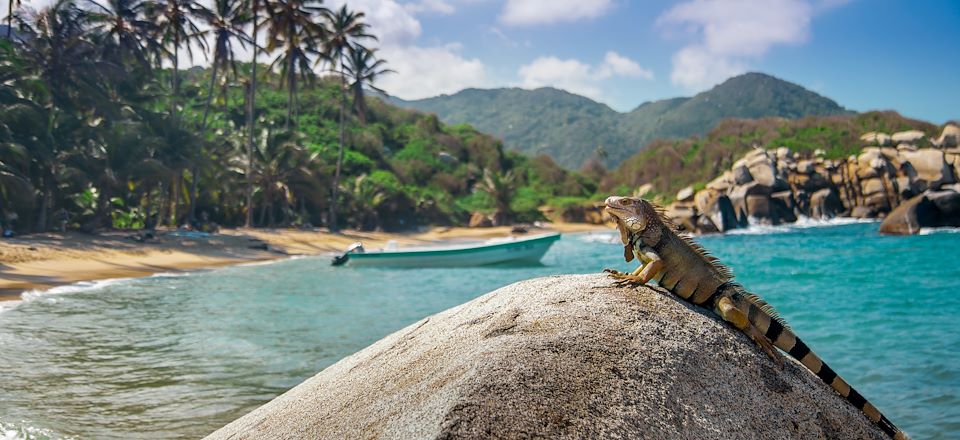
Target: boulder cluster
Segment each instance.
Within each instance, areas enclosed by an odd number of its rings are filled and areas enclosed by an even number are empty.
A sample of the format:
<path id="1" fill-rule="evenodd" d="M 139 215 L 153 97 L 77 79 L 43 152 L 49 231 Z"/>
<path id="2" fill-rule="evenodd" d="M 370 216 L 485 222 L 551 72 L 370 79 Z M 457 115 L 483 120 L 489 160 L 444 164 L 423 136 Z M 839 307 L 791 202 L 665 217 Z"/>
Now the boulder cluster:
<path id="1" fill-rule="evenodd" d="M 683 230 L 699 233 L 717 233 L 745 227 L 750 224 L 779 224 L 796 222 L 798 218 L 827 219 L 839 216 L 862 218 L 884 218 L 898 206 L 914 198 L 925 197 L 930 200 L 954 200 L 952 195 L 960 193 L 960 127 L 949 123 L 938 138 L 927 139 L 922 131 L 912 130 L 891 134 L 872 132 L 860 136 L 865 145 L 860 154 L 843 159 L 825 159 L 820 149 L 813 154 L 800 155 L 785 147 L 768 150 L 756 148 L 734 163 L 731 169 L 716 178 L 699 191 L 689 187 L 678 192 L 675 202 L 668 206 L 667 213 Z M 921 217 L 936 218 L 937 224 L 920 226 L 950 226 L 954 217 L 960 222 L 960 210 L 951 212 L 952 202 L 942 202 L 945 208 Z"/>

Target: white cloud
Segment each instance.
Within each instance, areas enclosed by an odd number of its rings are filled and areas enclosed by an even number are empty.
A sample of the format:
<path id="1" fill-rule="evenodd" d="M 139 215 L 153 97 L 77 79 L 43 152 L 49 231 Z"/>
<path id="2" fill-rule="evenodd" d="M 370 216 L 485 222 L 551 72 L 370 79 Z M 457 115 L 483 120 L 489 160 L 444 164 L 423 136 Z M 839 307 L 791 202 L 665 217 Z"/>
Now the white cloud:
<path id="1" fill-rule="evenodd" d="M 653 80 L 653 73 L 648 69 L 642 67 L 636 62 L 630 59 L 620 55 L 612 51 L 608 51 L 605 56 L 604 62 L 599 71 L 600 77 L 620 76 L 647 79 L 648 80 Z"/>
<path id="2" fill-rule="evenodd" d="M 602 96 L 595 77 L 592 73 L 589 65 L 573 59 L 564 60 L 554 57 L 539 57 L 529 64 L 521 66 L 518 73 L 522 80 L 521 87 L 528 88 L 535 88 L 549 86 L 555 87 L 596 99 Z"/>
<path id="3" fill-rule="evenodd" d="M 404 7 L 410 12 L 414 14 L 425 12 L 428 13 L 447 14 L 451 14 L 456 10 L 451 4 L 444 0 L 421 0 L 417 2 L 404 4 Z"/>
<path id="4" fill-rule="evenodd" d="M 529 64 L 520 67 L 518 74 L 521 79 L 520 86 L 526 88 L 535 88 L 549 86 L 562 89 L 589 97 L 596 100 L 603 100 L 602 82 L 613 77 L 621 77 L 640 78 L 649 80 L 653 78 L 653 73 L 649 70 L 642 67 L 636 62 L 612 51 L 608 51 L 601 65 L 591 66 L 575 59 L 561 59 L 551 56 L 538 58 Z"/>
<path id="5" fill-rule="evenodd" d="M 382 54 L 388 61 L 390 67 L 398 73 L 383 76 L 378 85 L 391 94 L 406 99 L 419 99 L 445 93 L 453 93 L 468 87 L 480 87 L 489 86 L 486 67 L 479 59 L 464 57 L 457 53 L 457 48 L 452 45 L 438 47 L 420 47 L 416 46 L 384 48 Z"/>
<path id="6" fill-rule="evenodd" d="M 505 24 L 517 26 L 547 24 L 562 22 L 570 22 L 602 16 L 612 8 L 613 4 L 612 0 L 507 0 L 500 16 L 500 21 Z"/>
<path id="7" fill-rule="evenodd" d="M 398 97 L 406 99 L 417 99 L 444 93 L 452 93 L 468 87 L 489 86 L 486 66 L 479 59 L 466 57 L 460 54 L 460 44 L 455 42 L 427 47 L 416 44 L 422 32 L 421 24 L 415 15 L 419 13 L 453 13 L 453 7 L 445 0 L 423 0 L 403 5 L 394 0 L 349 0 L 349 7 L 364 12 L 372 32 L 379 37 L 378 55 L 387 61 L 387 66 L 397 72 L 384 75 L 379 79 L 377 86 Z M 345 0 L 333 0 L 328 7 L 339 7 Z"/>
<path id="8" fill-rule="evenodd" d="M 680 49 L 673 57 L 672 83 L 691 89 L 702 89 L 747 70 L 749 62 L 766 54 L 774 45 L 799 44 L 808 40 L 810 23 L 815 13 L 843 4 L 845 0 L 821 0 L 813 3 L 809 0 L 693 0 L 675 6 L 659 17 L 658 24 L 662 26 L 685 26 L 696 35 L 696 41 Z"/>
<path id="9" fill-rule="evenodd" d="M 352 9 L 364 12 L 366 21 L 371 27 L 371 31 L 380 39 L 381 43 L 401 45 L 411 44 L 419 37 L 422 32 L 421 24 L 408 9 L 393 0 L 344 0 L 334 0 L 329 2 L 329 9 L 338 8 L 345 3 Z"/>

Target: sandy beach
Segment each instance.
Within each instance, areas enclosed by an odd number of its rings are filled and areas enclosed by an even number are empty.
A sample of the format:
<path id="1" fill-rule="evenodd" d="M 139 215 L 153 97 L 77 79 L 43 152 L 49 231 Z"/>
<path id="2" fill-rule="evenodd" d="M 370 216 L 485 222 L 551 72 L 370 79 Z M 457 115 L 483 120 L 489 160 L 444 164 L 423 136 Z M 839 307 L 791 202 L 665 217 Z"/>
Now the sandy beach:
<path id="1" fill-rule="evenodd" d="M 449 241 L 495 238 L 511 235 L 510 227 L 479 228 L 437 227 L 424 232 L 398 233 L 345 231 L 334 235 L 323 229 L 310 230 L 292 229 L 229 229 L 210 236 L 192 236 L 160 231 L 156 239 L 140 242 L 133 239 L 130 231 L 106 232 L 96 235 L 74 233 L 58 234 L 54 233 L 38 234 L 0 241 L 0 300 L 16 300 L 24 290 L 47 289 L 60 285 L 83 281 L 145 276 L 156 273 L 191 270 L 282 258 L 299 255 L 315 255 L 341 251 L 353 242 L 360 241 L 370 248 L 382 247 L 391 239 L 401 246 L 420 245 Z M 542 229 L 532 228 L 531 234 L 553 231 L 564 233 L 611 230 L 607 226 L 570 223 L 558 223 Z"/>

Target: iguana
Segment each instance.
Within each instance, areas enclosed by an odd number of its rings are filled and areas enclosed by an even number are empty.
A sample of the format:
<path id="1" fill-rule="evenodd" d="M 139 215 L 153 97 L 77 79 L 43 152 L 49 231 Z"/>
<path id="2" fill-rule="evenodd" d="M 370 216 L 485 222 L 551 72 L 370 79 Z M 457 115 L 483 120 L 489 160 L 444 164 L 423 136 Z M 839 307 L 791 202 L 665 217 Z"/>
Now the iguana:
<path id="1" fill-rule="evenodd" d="M 624 247 L 624 257 L 628 263 L 637 257 L 642 265 L 633 273 L 623 273 L 609 269 L 605 270 L 622 285 L 640 286 L 654 279 L 662 287 L 686 301 L 711 310 L 722 319 L 749 336 L 778 364 L 782 366 L 782 359 L 774 347 L 779 348 L 802 364 L 854 406 L 860 410 L 884 432 L 894 439 L 907 439 L 906 435 L 894 425 L 860 394 L 826 364 L 789 328 L 772 307 L 759 297 L 746 291 L 734 281 L 731 272 L 689 237 L 681 236 L 661 208 L 644 199 L 627 197 L 609 197 L 605 202 L 606 212 L 615 219 Z"/>

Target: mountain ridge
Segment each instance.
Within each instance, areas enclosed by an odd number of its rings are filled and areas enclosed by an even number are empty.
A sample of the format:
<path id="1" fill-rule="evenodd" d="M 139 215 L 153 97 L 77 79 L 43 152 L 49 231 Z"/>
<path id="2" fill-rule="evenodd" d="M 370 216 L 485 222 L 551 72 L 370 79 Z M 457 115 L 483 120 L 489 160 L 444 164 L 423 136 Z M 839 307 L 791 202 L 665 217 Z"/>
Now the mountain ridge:
<path id="1" fill-rule="evenodd" d="M 780 117 L 795 119 L 807 116 L 829 116 L 853 113 L 832 100 L 793 83 L 763 73 L 751 72 L 733 77 L 710 89 L 690 97 L 678 97 L 644 102 L 628 112 L 619 112 L 600 102 L 560 89 L 546 87 L 530 90 L 513 87 L 490 89 L 468 88 L 456 93 L 417 100 L 387 99 L 391 104 L 436 114 L 444 122 L 452 124 L 470 124 L 482 131 L 503 139 L 505 147 L 531 155 L 547 154 L 567 168 L 578 168 L 595 158 L 611 169 L 655 139 L 674 139 L 704 134 L 722 120 L 730 118 L 752 119 L 767 117 Z"/>

